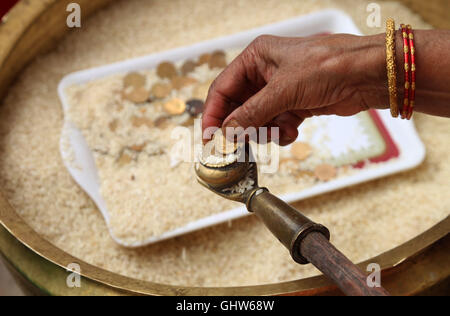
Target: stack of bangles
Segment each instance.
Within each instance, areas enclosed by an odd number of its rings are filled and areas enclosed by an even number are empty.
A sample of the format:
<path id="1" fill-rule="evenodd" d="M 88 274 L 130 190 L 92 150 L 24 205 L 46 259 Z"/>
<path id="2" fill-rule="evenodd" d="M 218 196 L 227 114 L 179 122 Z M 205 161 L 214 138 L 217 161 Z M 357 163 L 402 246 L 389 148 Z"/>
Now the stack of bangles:
<path id="1" fill-rule="evenodd" d="M 401 24 L 401 31 L 403 39 L 404 51 L 404 95 L 401 110 L 399 107 L 397 85 L 396 52 L 395 35 L 396 33 L 394 20 L 388 19 L 387 23 L 386 38 L 386 52 L 388 84 L 390 104 L 391 113 L 393 117 L 397 117 L 400 115 L 402 119 L 411 119 L 413 113 L 415 100 L 416 78 L 415 49 L 413 32 L 410 25 Z"/>

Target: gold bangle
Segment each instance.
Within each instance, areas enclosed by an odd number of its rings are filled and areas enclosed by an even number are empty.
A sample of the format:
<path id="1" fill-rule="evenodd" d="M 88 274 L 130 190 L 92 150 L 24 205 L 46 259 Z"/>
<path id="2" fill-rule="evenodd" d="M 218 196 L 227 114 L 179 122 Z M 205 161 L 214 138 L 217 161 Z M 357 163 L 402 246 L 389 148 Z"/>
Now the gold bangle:
<path id="1" fill-rule="evenodd" d="M 392 19 L 388 19 L 386 25 L 386 54 L 387 70 L 388 84 L 390 104 L 391 115 L 395 118 L 397 118 L 399 114 L 398 105 L 397 82 L 396 56 L 395 41 L 395 21 Z"/>

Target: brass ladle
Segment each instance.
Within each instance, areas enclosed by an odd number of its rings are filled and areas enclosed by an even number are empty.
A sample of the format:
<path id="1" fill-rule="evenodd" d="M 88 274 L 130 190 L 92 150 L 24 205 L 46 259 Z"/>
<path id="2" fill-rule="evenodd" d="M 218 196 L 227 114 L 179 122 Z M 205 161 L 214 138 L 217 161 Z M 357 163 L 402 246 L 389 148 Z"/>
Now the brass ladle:
<path id="1" fill-rule="evenodd" d="M 300 264 L 306 264 L 311 263 L 336 283 L 339 288 L 347 295 L 360 295 L 381 296 L 390 295 L 383 287 L 372 288 L 367 285 L 367 278 L 364 273 L 329 242 L 330 236 L 329 230 L 322 225 L 313 222 L 298 211 L 280 199 L 270 193 L 267 188 L 259 187 L 257 165 L 253 157 L 250 146 L 242 148 L 238 148 L 234 160 L 226 164 L 206 164 L 201 162 L 196 164 L 195 169 L 199 183 L 215 193 L 227 199 L 244 203 L 249 211 L 256 214 L 268 228 L 289 251 L 294 261 Z M 239 183 L 247 180 L 250 185 L 239 190 Z"/>

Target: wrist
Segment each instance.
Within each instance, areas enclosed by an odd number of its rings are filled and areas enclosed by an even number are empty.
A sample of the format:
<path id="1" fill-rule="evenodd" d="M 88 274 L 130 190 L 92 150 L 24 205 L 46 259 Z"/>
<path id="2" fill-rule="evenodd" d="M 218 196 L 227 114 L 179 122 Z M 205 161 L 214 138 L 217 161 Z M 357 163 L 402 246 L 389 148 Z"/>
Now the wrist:
<path id="1" fill-rule="evenodd" d="M 371 36 L 359 37 L 359 56 L 352 56 L 355 60 L 357 72 L 355 85 L 359 92 L 362 94 L 367 106 L 376 109 L 387 109 L 390 107 L 388 86 L 387 81 L 386 52 L 386 46 L 385 33 L 375 35 Z M 403 56 L 402 36 L 400 31 L 396 31 L 396 53 L 397 75 L 397 83 L 399 99 L 398 102 L 400 102 L 402 76 L 402 70 L 404 67 L 402 62 Z"/>
<path id="2" fill-rule="evenodd" d="M 368 108 L 385 109 L 389 108 L 389 93 L 387 83 L 386 56 L 385 34 L 378 34 L 378 35 L 362 37 L 361 40 L 364 48 L 361 52 L 361 57 L 359 58 L 363 64 L 357 67 L 362 69 L 360 76 L 361 76 L 359 86 L 358 88 L 367 104 Z"/>

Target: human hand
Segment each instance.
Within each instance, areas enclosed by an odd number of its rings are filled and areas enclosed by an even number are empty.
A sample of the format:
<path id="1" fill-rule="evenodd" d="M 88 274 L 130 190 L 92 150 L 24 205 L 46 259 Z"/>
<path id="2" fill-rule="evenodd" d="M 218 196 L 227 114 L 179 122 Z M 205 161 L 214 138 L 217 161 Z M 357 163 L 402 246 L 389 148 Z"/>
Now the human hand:
<path id="1" fill-rule="evenodd" d="M 227 127 L 257 128 L 263 126 L 280 128 L 279 139 L 280 146 L 294 142 L 298 135 L 298 127 L 305 118 L 315 115 L 332 114 L 348 116 L 373 107 L 388 107 L 388 94 L 386 86 L 385 53 L 384 35 L 360 37 L 343 35 L 317 36 L 302 38 L 286 38 L 271 36 L 261 36 L 254 41 L 219 75 L 210 88 L 203 115 L 202 125 L 203 131 L 209 127 L 222 127 L 225 133 Z"/>

